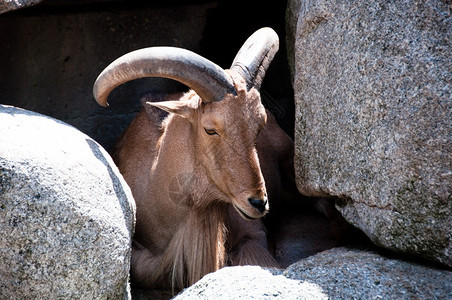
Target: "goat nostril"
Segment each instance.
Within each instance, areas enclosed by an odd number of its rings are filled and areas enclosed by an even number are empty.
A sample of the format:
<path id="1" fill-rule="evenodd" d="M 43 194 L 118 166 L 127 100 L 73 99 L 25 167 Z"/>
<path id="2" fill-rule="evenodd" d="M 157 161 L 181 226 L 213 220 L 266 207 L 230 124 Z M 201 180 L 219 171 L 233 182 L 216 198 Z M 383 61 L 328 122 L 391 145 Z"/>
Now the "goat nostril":
<path id="1" fill-rule="evenodd" d="M 266 209 L 267 202 L 267 198 L 265 197 L 264 199 L 254 198 L 250 198 L 248 199 L 249 203 L 261 213 L 264 213 Z"/>

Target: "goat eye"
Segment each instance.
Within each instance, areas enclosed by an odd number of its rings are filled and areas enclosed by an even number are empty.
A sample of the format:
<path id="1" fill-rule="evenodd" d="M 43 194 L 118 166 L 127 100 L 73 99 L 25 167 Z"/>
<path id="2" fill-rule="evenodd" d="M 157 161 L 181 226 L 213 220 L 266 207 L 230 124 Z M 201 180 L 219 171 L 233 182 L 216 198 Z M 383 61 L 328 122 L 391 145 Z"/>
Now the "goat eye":
<path id="1" fill-rule="evenodd" d="M 204 128 L 205 132 L 209 135 L 214 135 L 219 134 L 213 129 L 208 129 Z"/>

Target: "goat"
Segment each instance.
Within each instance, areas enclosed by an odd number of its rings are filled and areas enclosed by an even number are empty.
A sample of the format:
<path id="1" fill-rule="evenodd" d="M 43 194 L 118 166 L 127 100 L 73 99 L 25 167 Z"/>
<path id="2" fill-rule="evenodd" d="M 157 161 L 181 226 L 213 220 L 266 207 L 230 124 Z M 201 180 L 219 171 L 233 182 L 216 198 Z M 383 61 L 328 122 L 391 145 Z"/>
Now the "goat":
<path id="1" fill-rule="evenodd" d="M 144 108 L 136 117 L 115 146 L 112 156 L 132 191 L 137 206 L 136 227 L 132 248 L 131 276 L 133 283 L 142 288 L 167 288 L 180 289 L 192 284 L 207 274 L 227 265 L 243 265 L 248 264 L 274 267 L 278 266 L 268 249 L 265 229 L 261 219 L 270 209 L 263 173 L 267 179 L 270 197 L 279 193 L 279 175 L 279 161 L 287 156 L 293 158 L 292 141 L 276 123 L 275 119 L 262 105 L 259 90 L 267 69 L 279 47 L 278 35 L 271 28 L 262 28 L 254 33 L 244 44 L 236 56 L 229 70 L 225 70 L 208 60 L 190 51 L 172 47 L 151 47 L 128 53 L 113 62 L 98 76 L 93 89 L 94 98 L 102 106 L 108 106 L 107 99 L 112 90 L 125 82 L 144 77 L 161 77 L 176 80 L 189 87 L 190 91 L 182 95 L 147 96 L 143 98 Z"/>

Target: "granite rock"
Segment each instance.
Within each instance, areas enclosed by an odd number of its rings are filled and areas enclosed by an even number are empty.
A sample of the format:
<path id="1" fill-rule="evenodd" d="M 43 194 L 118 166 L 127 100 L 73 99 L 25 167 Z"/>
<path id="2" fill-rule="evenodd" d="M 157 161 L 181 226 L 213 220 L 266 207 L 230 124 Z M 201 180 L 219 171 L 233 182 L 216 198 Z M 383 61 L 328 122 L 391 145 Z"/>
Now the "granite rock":
<path id="1" fill-rule="evenodd" d="M 0 262 L 0 299 L 75 299 L 130 299 L 129 278 L 131 239 L 134 228 L 135 204 L 129 189 L 110 157 L 96 142 L 76 129 L 57 120 L 22 109 L 0 105 Z"/>
<path id="2" fill-rule="evenodd" d="M 288 299 L 327 299 L 326 295 L 322 291 L 316 284 L 289 279 L 282 275 L 282 271 L 275 269 L 271 270 L 262 268 L 257 266 L 238 266 L 236 267 L 227 267 L 205 276 L 199 281 L 176 296 L 174 300 L 189 299 Z"/>
<path id="3" fill-rule="evenodd" d="M 7 12 L 35 5 L 43 1 L 44 0 L 4 0 L 0 2 L 0 14 Z"/>
<path id="4" fill-rule="evenodd" d="M 288 15 L 289 28 L 297 28 L 288 39 L 294 44 L 293 63 L 296 116 L 295 132 L 297 185 L 302 193 L 313 196 L 335 196 L 338 200 L 336 205 L 346 219 L 366 233 L 375 244 L 394 250 L 414 254 L 452 266 L 452 123 L 452 72 L 451 52 L 452 20 L 448 1 L 429 0 L 414 3 L 406 0 L 388 1 L 379 0 L 365 1 L 307 1 L 291 0 L 289 7 L 300 9 Z"/>
<path id="5" fill-rule="evenodd" d="M 390 258 L 368 250 L 349 249 L 341 247 L 325 251 L 291 265 L 282 274 L 290 279 L 314 284 L 331 299 L 449 299 L 452 294 L 452 271 L 403 260 L 399 258 Z"/>
<path id="6" fill-rule="evenodd" d="M 255 266 L 248 266 L 228 267 L 207 275 L 192 286 L 181 292 L 175 299 L 415 299 L 449 299 L 452 291 L 452 272 L 448 270 L 388 257 L 369 250 L 348 249 L 341 247 L 325 251 L 298 261 L 284 270 L 272 269 L 266 269 Z"/>

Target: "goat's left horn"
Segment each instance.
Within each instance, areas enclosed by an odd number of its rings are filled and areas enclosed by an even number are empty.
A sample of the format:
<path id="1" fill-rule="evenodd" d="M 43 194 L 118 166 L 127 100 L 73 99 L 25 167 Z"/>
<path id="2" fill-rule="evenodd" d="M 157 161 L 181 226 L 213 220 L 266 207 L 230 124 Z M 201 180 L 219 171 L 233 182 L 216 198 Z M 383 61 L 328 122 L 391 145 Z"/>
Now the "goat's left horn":
<path id="1" fill-rule="evenodd" d="M 231 69 L 235 69 L 246 80 L 248 89 L 254 86 L 259 89 L 265 76 L 265 74 L 279 47 L 279 39 L 277 33 L 272 29 L 268 27 L 265 27 L 258 30 L 247 39 L 237 54 L 232 64 Z"/>
<path id="2" fill-rule="evenodd" d="M 191 51 L 174 47 L 152 47 L 134 51 L 126 54 L 115 60 L 103 70 L 96 80 L 93 89 L 93 93 L 96 100 L 101 106 L 108 106 L 107 99 L 111 91 L 118 86 L 129 81 L 145 77 L 161 77 L 176 80 L 186 85 L 195 91 L 201 98 L 204 103 L 221 100 L 227 93 L 236 94 L 232 79 L 222 68 L 205 58 Z"/>

